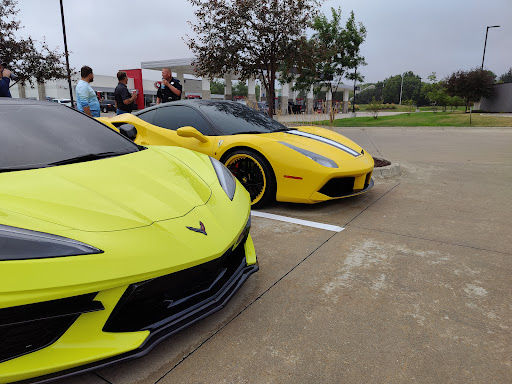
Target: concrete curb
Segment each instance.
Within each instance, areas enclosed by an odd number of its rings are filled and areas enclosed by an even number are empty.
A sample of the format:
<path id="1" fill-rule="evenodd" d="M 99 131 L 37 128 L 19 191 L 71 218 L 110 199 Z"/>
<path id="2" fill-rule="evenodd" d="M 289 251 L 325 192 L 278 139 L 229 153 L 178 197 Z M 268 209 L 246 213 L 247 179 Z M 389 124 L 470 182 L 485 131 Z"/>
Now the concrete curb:
<path id="1" fill-rule="evenodd" d="M 374 168 L 373 175 L 373 177 L 384 178 L 388 178 L 396 176 L 400 176 L 402 173 L 400 166 L 398 163 L 392 163 L 391 165 L 383 167 L 378 167 Z"/>

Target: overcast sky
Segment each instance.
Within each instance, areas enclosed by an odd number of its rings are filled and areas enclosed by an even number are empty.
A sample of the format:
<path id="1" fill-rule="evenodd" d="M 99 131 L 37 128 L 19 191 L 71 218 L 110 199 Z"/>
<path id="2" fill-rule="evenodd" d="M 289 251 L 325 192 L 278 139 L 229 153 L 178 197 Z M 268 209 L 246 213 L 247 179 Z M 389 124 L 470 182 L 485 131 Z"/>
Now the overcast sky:
<path id="1" fill-rule="evenodd" d="M 366 82 L 375 82 L 409 70 L 425 79 L 432 72 L 436 72 L 439 80 L 459 69 L 467 70 L 481 66 L 486 26 L 497 25 L 502 27 L 490 29 L 485 57 L 485 67 L 500 76 L 512 66 L 512 0 L 432 0 L 428 1 L 406 0 L 328 0 L 323 3 L 322 12 L 329 15 L 331 7 L 341 7 L 345 20 L 353 9 L 357 21 L 363 23 L 367 29 L 367 41 L 361 46 L 368 65 L 361 70 Z M 185 0 L 151 0 L 145 1 L 123 0 L 63 0 L 64 6 L 68 47 L 71 52 L 70 65 L 78 69 L 83 65 L 91 65 L 96 75 L 114 75 L 120 69 L 140 68 L 141 61 L 187 58 L 192 56 L 183 39 L 186 34 L 193 34 L 187 21 L 194 21 L 193 7 Z M 18 18 L 25 27 L 20 34 L 41 41 L 44 37 L 51 47 L 60 47 L 63 51 L 63 41 L 59 0 L 18 0 Z M 156 80 L 161 77 L 157 71 L 144 71 L 143 77 Z"/>

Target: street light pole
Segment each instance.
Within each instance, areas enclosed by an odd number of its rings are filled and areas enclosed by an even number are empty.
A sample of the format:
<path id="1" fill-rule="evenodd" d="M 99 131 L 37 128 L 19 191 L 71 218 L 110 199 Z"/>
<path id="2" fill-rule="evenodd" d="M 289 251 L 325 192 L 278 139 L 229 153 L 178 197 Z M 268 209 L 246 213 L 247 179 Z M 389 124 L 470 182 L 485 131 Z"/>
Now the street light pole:
<path id="1" fill-rule="evenodd" d="M 403 81 L 403 74 L 401 74 L 401 85 L 400 92 L 399 105 L 401 105 L 402 97 Z"/>
<path id="2" fill-rule="evenodd" d="M 484 62 L 486 47 L 487 40 L 488 34 L 488 30 L 491 28 L 496 28 L 501 27 L 498 25 L 496 26 L 487 26 L 486 30 L 486 34 L 484 46 L 483 56 L 482 60 L 482 64 L 481 68 L 483 71 L 484 66 Z"/>
<path id="3" fill-rule="evenodd" d="M 65 23 L 63 5 L 63 0 L 60 0 L 60 4 L 61 14 L 62 24 L 64 43 L 66 62 L 67 71 L 68 75 L 68 83 L 70 95 L 71 103 L 72 108 L 74 106 L 71 79 L 71 73 L 69 63 L 69 56 L 68 52 L 66 34 L 65 27 Z"/>

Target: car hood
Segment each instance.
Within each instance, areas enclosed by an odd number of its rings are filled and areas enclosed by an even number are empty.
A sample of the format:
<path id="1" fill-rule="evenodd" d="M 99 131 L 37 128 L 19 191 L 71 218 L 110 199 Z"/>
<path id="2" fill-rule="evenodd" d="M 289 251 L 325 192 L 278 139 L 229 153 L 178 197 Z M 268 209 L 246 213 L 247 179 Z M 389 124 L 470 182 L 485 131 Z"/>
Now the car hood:
<path id="1" fill-rule="evenodd" d="M 9 217 L 25 217 L 24 223 L 30 223 L 29 218 L 33 218 L 34 226 L 26 225 L 25 228 L 38 230 L 38 222 L 42 221 L 71 229 L 86 231 L 114 231 L 147 226 L 154 222 L 183 216 L 199 205 L 205 204 L 209 199 L 212 192 L 209 186 L 217 178 L 207 156 L 180 148 L 165 148 L 155 147 L 138 152 L 115 157 L 86 162 L 39 169 L 4 173 L 0 175 L 0 223 L 10 225 Z M 186 164 L 192 164 L 195 170 Z"/>
<path id="2" fill-rule="evenodd" d="M 318 127 L 306 127 L 297 127 L 290 131 L 277 132 L 257 135 L 268 139 L 268 143 L 283 142 L 314 152 L 338 161 L 350 161 L 356 159 L 362 158 L 363 149 L 356 143 L 342 135 L 327 129 Z"/>

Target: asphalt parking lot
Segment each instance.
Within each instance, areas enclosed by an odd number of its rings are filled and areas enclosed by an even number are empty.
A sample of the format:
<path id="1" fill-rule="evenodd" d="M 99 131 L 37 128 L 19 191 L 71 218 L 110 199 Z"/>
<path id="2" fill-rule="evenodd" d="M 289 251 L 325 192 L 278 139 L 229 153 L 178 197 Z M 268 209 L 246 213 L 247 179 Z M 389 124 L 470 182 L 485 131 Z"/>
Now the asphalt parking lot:
<path id="1" fill-rule="evenodd" d="M 512 382 L 512 154 L 512 128 L 344 128 L 337 131 L 359 143 L 375 157 L 381 157 L 400 164 L 402 175 L 375 181 L 375 188 L 362 196 L 316 205 L 275 204 L 259 211 L 342 227 L 339 232 L 254 216 L 252 231 L 260 267 L 223 310 L 163 342 L 145 357 L 59 382 L 72 384 L 191 383 L 507 383 Z"/>

